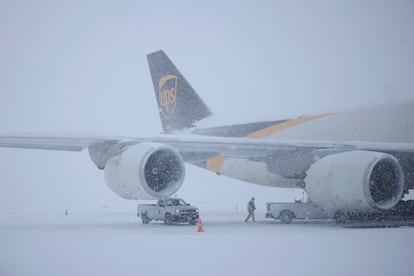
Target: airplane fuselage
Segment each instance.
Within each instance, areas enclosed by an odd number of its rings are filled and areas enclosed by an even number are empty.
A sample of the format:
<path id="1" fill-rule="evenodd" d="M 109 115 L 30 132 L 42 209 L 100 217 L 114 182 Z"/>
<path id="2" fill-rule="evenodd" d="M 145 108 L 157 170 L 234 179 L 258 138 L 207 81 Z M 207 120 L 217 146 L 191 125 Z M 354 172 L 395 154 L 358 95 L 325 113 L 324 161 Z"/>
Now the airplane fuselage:
<path id="1" fill-rule="evenodd" d="M 235 137 L 258 138 L 272 140 L 341 141 L 354 141 L 371 143 L 414 143 L 414 103 L 397 104 L 354 110 L 344 112 L 302 117 L 295 119 L 270 122 L 253 123 L 249 124 L 196 130 L 195 133 L 201 135 Z M 296 158 L 294 152 L 282 151 L 276 156 L 272 156 L 268 159 L 251 160 L 236 158 L 228 158 L 224 156 L 218 156 L 207 161 L 205 165 L 206 168 L 220 174 L 252 183 L 264 185 L 290 188 L 303 186 L 303 172 L 309 168 L 309 163 L 302 154 Z M 390 152 L 397 156 L 405 173 L 406 188 L 414 188 L 414 154 L 402 155 Z M 279 167 L 283 167 L 282 171 L 276 171 Z"/>

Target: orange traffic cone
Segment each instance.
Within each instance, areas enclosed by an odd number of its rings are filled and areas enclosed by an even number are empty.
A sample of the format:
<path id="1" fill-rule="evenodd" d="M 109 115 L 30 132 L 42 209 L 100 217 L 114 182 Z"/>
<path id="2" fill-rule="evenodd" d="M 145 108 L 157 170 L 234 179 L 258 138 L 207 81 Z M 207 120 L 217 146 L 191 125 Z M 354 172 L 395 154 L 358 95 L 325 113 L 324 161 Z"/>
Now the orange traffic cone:
<path id="1" fill-rule="evenodd" d="M 205 232 L 203 230 L 202 221 L 200 218 L 198 221 L 198 227 L 197 232 Z"/>

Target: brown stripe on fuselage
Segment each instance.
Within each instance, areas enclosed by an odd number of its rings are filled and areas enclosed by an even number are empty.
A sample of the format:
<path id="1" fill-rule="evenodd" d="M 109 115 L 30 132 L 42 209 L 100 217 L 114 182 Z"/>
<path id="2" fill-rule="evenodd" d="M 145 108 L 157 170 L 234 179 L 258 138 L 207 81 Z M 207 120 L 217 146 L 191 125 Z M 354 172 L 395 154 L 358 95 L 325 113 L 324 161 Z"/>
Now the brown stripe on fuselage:
<path id="1" fill-rule="evenodd" d="M 244 137 L 246 138 L 260 138 L 267 137 L 273 134 L 290 127 L 312 120 L 321 118 L 326 116 L 330 114 L 321 114 L 323 115 L 312 116 L 300 117 L 296 119 L 285 121 L 281 123 L 268 127 L 252 133 Z M 206 164 L 206 168 L 217 173 L 221 173 L 221 168 L 227 157 L 223 156 L 218 156 L 211 159 L 207 160 Z"/>
<path id="2" fill-rule="evenodd" d="M 282 123 L 268 127 L 250 134 L 245 137 L 247 138 L 261 138 L 269 136 L 284 129 L 312 120 L 320 118 L 325 116 L 329 114 L 324 114 L 322 115 L 314 116 L 300 117 L 296 119 L 286 121 Z"/>

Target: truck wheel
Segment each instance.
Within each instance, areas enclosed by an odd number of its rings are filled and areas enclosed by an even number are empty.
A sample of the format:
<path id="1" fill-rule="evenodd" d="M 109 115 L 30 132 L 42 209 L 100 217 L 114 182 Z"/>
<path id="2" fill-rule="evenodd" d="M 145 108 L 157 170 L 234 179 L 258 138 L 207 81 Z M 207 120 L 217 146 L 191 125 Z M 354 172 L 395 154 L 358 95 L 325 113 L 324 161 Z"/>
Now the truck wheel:
<path id="1" fill-rule="evenodd" d="M 292 211 L 288 210 L 282 210 L 280 214 L 280 218 L 281 222 L 287 224 L 291 223 L 294 217 L 294 213 L 293 215 Z"/>
<path id="2" fill-rule="evenodd" d="M 164 219 L 165 224 L 170 225 L 173 223 L 173 222 L 171 214 L 166 214 L 165 217 L 165 221 Z"/>
<path id="3" fill-rule="evenodd" d="M 195 225 L 196 224 L 196 220 L 195 219 L 191 219 L 189 223 L 191 225 Z"/>
<path id="4" fill-rule="evenodd" d="M 147 213 L 142 213 L 141 216 L 142 222 L 143 224 L 147 224 L 151 221 L 150 220 L 146 214 Z"/>

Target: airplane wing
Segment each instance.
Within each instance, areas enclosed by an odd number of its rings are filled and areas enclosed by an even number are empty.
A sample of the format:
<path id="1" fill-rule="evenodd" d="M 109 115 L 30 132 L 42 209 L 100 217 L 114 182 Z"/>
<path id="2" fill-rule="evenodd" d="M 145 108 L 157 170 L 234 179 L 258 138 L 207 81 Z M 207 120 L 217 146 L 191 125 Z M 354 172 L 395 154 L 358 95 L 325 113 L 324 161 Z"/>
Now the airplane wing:
<path id="1" fill-rule="evenodd" d="M 283 178 L 278 180 L 272 186 L 293 187 L 303 181 L 310 166 L 322 158 L 334 154 L 360 150 L 389 153 L 395 156 L 400 162 L 407 176 L 411 175 L 414 149 L 414 143 L 380 143 L 353 141 L 328 141 L 306 140 L 280 140 L 261 138 L 237 138 L 191 135 L 160 135 L 155 137 L 143 138 L 94 138 L 72 137 L 37 137 L 7 136 L 0 137 L 0 147 L 65 151 L 81 151 L 88 148 L 90 157 L 99 169 L 104 169 L 111 157 L 120 156 L 129 148 L 141 144 L 145 144 L 151 148 L 157 148 L 153 144 L 168 145 L 177 151 L 185 162 L 207 169 L 220 174 L 224 173 L 221 166 L 228 158 L 236 160 L 248 160 L 252 161 L 251 165 L 262 164 L 266 166 L 266 170 Z"/>
<path id="2" fill-rule="evenodd" d="M 81 151 L 86 148 L 93 144 L 100 143 L 104 143 L 107 139 L 95 138 L 90 138 L 58 137 L 46 137 L 12 136 L 2 136 L 0 139 L 0 147 L 11 148 L 38 149 L 48 150 L 69 151 Z"/>
<path id="3" fill-rule="evenodd" d="M 255 138 L 242 138 L 210 137 L 193 135 L 189 136 L 173 136 L 167 135 L 163 137 L 157 137 L 149 139 L 131 139 L 131 141 L 141 142 L 146 141 L 150 141 L 168 144 L 181 152 L 193 152 L 197 151 L 204 152 L 211 152 L 222 155 L 226 155 L 230 157 L 247 158 L 258 156 L 262 156 L 270 152 L 279 150 L 300 151 L 298 152 L 326 149 L 347 150 L 364 150 L 384 152 L 414 152 L 414 143 L 382 143 L 372 142 L 350 141 L 336 141 L 314 140 L 282 140 Z"/>
<path id="4" fill-rule="evenodd" d="M 4 136 L 0 137 L 0 147 L 11 148 L 38 149 L 64 151 L 81 151 L 87 148 L 94 151 L 94 154 L 99 154 L 97 149 L 104 149 L 116 153 L 129 146 L 141 143 L 150 142 L 154 142 L 168 145 L 174 148 L 183 155 L 186 162 L 194 162 L 201 161 L 212 156 L 219 155 L 228 157 L 249 159 L 262 158 L 281 151 L 294 152 L 297 154 L 323 150 L 338 150 L 342 151 L 359 150 L 364 150 L 384 152 L 399 152 L 414 153 L 414 143 L 383 143 L 352 141 L 329 141 L 307 140 L 275 140 L 248 138 L 237 138 L 217 137 L 193 135 L 160 135 L 160 136 L 145 138 L 95 138 L 73 137 L 46 137 Z"/>

